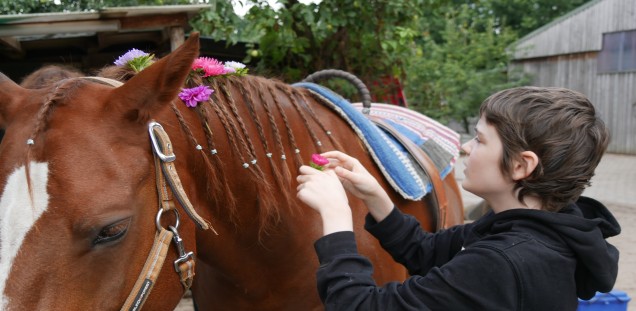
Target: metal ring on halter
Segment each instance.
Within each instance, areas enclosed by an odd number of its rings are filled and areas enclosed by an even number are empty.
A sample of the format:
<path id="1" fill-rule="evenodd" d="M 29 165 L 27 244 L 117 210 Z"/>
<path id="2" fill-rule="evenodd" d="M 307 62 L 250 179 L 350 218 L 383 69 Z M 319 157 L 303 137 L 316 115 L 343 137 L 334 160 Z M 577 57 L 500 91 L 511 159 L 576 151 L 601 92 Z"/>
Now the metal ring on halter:
<path id="1" fill-rule="evenodd" d="M 160 147 L 154 131 L 154 128 L 160 128 L 163 132 L 163 127 L 158 123 L 153 121 L 148 124 L 150 139 L 151 137 L 152 146 L 155 153 L 163 162 L 170 162 L 174 161 L 176 158 L 175 154 L 169 155 L 165 155 Z"/>
<path id="2" fill-rule="evenodd" d="M 162 208 L 161 207 L 158 211 L 156 218 L 156 226 L 159 232 L 160 231 L 163 229 L 163 228 L 161 224 L 161 217 L 163 213 L 164 209 Z M 177 209 L 172 209 L 173 212 L 174 210 L 175 218 L 175 224 L 174 226 L 170 226 L 168 227 L 173 227 L 175 228 L 175 232 L 179 227 L 180 223 L 180 217 L 179 213 Z"/>

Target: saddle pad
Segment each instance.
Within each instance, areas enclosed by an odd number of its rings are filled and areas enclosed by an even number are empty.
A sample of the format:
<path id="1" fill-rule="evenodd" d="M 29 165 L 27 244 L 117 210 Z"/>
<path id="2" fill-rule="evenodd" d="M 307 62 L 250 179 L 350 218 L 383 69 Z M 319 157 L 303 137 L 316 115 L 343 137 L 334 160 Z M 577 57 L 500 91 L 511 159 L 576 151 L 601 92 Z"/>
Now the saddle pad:
<path id="1" fill-rule="evenodd" d="M 453 169 L 455 163 L 459 157 L 461 144 L 459 132 L 458 133 L 435 120 L 427 116 L 413 110 L 403 107 L 389 104 L 373 103 L 370 110 L 370 115 L 379 117 L 391 125 L 403 135 L 407 137 L 423 150 L 429 156 L 440 173 L 443 180 Z M 363 107 L 361 103 L 352 103 L 360 112 Z"/>
<path id="2" fill-rule="evenodd" d="M 420 200 L 433 189 L 432 183 L 405 148 L 394 138 L 376 126 L 352 104 L 342 97 L 329 89 L 316 84 L 315 83 L 295 83 L 294 86 L 306 88 L 323 99 L 325 103 L 347 121 L 363 142 L 374 160 L 391 186 L 406 199 L 413 200 Z M 411 133 L 411 137 L 420 142 L 418 146 L 432 145 L 436 140 L 423 138 L 418 134 Z M 439 170 L 441 174 L 447 175 L 452 169 L 452 163 L 450 167 L 446 166 Z"/>

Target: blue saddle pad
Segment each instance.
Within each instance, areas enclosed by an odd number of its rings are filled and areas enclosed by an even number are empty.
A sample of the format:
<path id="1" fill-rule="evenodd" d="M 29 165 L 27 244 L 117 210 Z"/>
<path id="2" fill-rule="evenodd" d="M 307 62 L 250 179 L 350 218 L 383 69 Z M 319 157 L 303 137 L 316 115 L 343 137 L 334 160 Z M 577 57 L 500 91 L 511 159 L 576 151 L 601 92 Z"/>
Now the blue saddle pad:
<path id="1" fill-rule="evenodd" d="M 419 200 L 432 190 L 432 184 L 430 180 L 414 161 L 408 152 L 396 139 L 379 128 L 374 124 L 351 103 L 328 88 L 312 83 L 301 82 L 293 85 L 297 87 L 306 88 L 318 96 L 344 119 L 348 122 L 367 147 L 370 154 L 392 187 L 406 199 L 413 200 Z"/>

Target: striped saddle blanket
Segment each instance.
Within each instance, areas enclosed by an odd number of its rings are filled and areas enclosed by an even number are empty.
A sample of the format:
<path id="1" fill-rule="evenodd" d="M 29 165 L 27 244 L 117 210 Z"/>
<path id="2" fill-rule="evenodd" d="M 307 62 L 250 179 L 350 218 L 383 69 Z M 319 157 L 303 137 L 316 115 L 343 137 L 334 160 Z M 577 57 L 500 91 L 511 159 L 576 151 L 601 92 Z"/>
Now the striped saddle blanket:
<path id="1" fill-rule="evenodd" d="M 406 199 L 418 201 L 433 190 L 433 182 L 421 166 L 417 164 L 414 158 L 407 149 L 391 132 L 397 131 L 417 146 L 422 149 L 431 160 L 439 173 L 442 180 L 452 171 L 459 154 L 460 146 L 460 134 L 430 118 L 409 109 L 399 106 L 375 103 L 371 105 L 370 114 L 371 118 L 382 119 L 384 124 L 388 124 L 393 128 L 390 132 L 375 125 L 368 116 L 361 112 L 362 104 L 353 104 L 329 89 L 313 83 L 300 82 L 293 86 L 306 88 L 320 97 L 354 129 L 367 148 L 370 154 L 392 187 Z"/>

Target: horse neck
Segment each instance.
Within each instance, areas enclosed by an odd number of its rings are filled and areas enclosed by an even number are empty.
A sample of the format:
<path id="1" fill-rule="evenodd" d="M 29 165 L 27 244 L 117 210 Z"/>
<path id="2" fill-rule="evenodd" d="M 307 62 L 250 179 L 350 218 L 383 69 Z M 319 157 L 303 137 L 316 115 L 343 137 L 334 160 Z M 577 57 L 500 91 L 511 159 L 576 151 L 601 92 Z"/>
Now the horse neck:
<path id="1" fill-rule="evenodd" d="M 169 123 L 170 133 L 177 156 L 177 164 L 185 186 L 194 190 L 192 200 L 197 202 L 201 213 L 233 225 L 250 220 L 257 220 L 256 226 L 251 226 L 262 230 L 269 226 L 278 215 L 278 209 L 290 204 L 274 197 L 272 181 L 282 179 L 271 175 L 274 170 L 266 167 L 273 164 L 269 161 L 262 146 L 254 142 L 253 138 L 259 135 L 253 121 L 250 117 L 239 91 L 223 81 L 213 84 L 216 94 L 209 103 L 201 103 L 195 108 L 186 107 L 178 98 L 174 101 L 169 113 L 163 117 Z M 288 184 L 284 187 L 289 190 L 290 172 L 286 178 Z"/>

